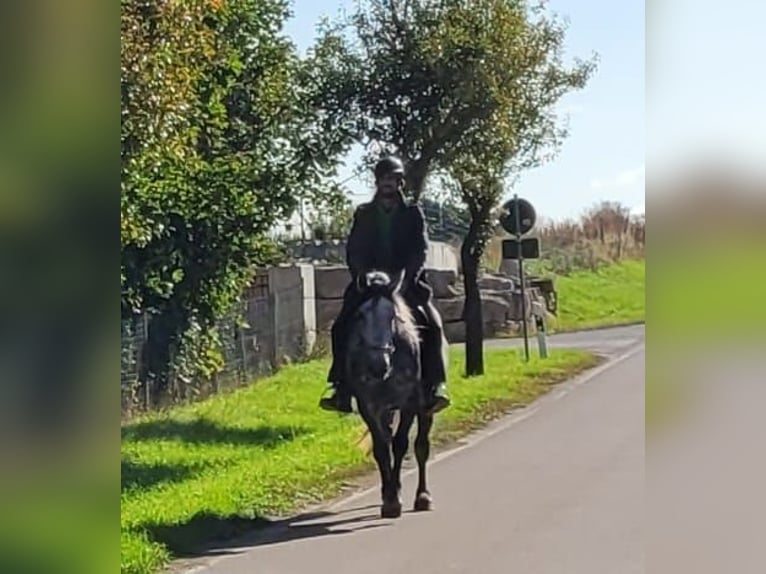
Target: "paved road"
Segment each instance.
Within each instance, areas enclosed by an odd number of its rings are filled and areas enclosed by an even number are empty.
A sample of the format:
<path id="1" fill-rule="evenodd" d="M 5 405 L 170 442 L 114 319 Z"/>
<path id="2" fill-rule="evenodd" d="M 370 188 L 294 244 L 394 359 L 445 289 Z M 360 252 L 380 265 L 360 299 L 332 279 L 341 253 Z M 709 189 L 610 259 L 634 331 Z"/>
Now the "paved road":
<path id="1" fill-rule="evenodd" d="M 416 572 L 420 574 L 506 574 L 510 572 L 542 574 L 627 574 L 643 572 L 644 440 L 644 365 L 643 327 L 557 336 L 556 344 L 577 344 L 611 356 L 614 361 L 579 379 L 563 385 L 528 408 L 489 427 L 453 451 L 440 454 L 430 466 L 430 485 L 436 507 L 431 513 L 407 513 L 399 520 L 378 520 L 378 491 L 361 493 L 324 511 L 288 520 L 212 555 L 196 571 L 208 574 L 327 574 L 383 574 Z M 404 480 L 404 500 L 409 506 L 414 496 L 415 476 L 411 471 Z"/>
<path id="2" fill-rule="evenodd" d="M 645 329 L 643 324 L 579 332 L 555 334 L 548 337 L 548 343 L 550 347 L 559 348 L 578 348 L 588 350 L 609 357 L 617 356 L 635 345 L 644 341 Z M 523 347 L 523 339 L 496 339 L 485 342 L 485 347 Z M 530 352 L 537 354 L 537 342 L 535 336 L 530 336 Z"/>

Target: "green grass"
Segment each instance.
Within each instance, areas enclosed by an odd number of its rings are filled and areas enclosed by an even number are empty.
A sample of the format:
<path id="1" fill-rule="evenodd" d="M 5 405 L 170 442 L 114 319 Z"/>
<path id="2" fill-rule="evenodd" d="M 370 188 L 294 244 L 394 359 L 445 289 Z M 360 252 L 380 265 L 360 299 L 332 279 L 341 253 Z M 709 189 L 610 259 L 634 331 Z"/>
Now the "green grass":
<path id="1" fill-rule="evenodd" d="M 122 427 L 121 561 L 123 574 L 147 574 L 159 570 L 174 556 L 216 539 L 229 538 L 260 523 L 265 516 L 287 513 L 339 494 L 346 479 L 374 468 L 373 462 L 356 443 L 363 429 L 358 416 L 340 417 L 317 409 L 317 401 L 323 390 L 327 361 L 321 360 L 285 368 L 274 376 L 243 389 L 132 422 Z M 452 440 L 517 405 L 526 403 L 545 392 L 550 385 L 596 363 L 593 356 L 577 351 L 554 350 L 548 360 L 533 359 L 524 365 L 517 350 L 486 350 L 484 376 L 467 380 L 457 375 L 463 369 L 463 350 L 452 350 L 450 380 L 453 406 L 438 415 L 434 433 L 437 442 Z"/>
<path id="2" fill-rule="evenodd" d="M 645 260 L 629 260 L 603 267 L 596 271 L 579 271 L 567 276 L 563 276 L 555 278 L 555 285 L 558 295 L 558 317 L 551 322 L 551 331 L 567 331 L 617 325 L 643 321 L 645 317 Z"/>

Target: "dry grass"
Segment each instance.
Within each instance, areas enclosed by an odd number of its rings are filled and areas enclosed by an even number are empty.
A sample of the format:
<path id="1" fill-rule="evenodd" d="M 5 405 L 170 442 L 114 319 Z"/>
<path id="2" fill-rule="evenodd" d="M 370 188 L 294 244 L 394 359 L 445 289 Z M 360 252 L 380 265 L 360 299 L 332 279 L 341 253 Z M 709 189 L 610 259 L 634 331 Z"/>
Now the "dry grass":
<path id="1" fill-rule="evenodd" d="M 631 216 L 628 209 L 618 203 L 604 202 L 586 211 L 579 220 L 543 221 L 539 223 L 534 234 L 541 239 L 541 260 L 527 262 L 530 274 L 546 274 L 565 275 L 582 270 L 594 271 L 603 266 L 623 260 L 644 258 L 646 233 L 644 216 Z M 485 251 L 483 265 L 486 270 L 493 271 L 499 269 L 502 258 L 502 242 L 506 237 L 503 232 L 491 239 Z"/>

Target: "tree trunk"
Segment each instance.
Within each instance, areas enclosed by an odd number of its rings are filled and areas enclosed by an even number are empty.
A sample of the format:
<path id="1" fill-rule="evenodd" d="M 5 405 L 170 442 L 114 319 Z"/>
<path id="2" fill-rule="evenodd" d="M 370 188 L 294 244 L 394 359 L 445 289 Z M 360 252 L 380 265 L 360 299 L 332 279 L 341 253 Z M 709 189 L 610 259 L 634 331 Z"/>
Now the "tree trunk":
<path id="1" fill-rule="evenodd" d="M 417 160 L 407 162 L 405 179 L 406 181 L 406 189 L 412 199 L 418 203 L 424 190 L 427 177 L 433 161 L 434 151 L 424 150 Z M 409 154 L 403 154 L 405 158 Z"/>
<path id="2" fill-rule="evenodd" d="M 425 166 L 420 165 L 416 165 L 408 172 L 406 177 L 407 181 L 407 186 L 412 198 L 415 202 L 419 201 L 423 191 L 427 172 Z"/>
<path id="3" fill-rule="evenodd" d="M 462 244 L 461 251 L 461 260 L 464 277 L 465 300 L 463 316 L 466 329 L 465 351 L 466 355 L 466 377 L 475 376 L 484 374 L 483 349 L 483 322 L 481 298 L 478 282 L 479 261 L 481 254 L 481 245 L 477 225 L 472 222 Z"/>
<path id="4" fill-rule="evenodd" d="M 180 341 L 181 334 L 188 328 L 188 320 L 185 314 L 174 306 L 165 308 L 161 313 L 153 316 L 150 320 L 146 339 L 144 343 L 142 372 L 140 377 L 144 386 L 149 386 L 147 394 L 151 404 L 145 406 L 157 406 L 162 398 L 168 391 L 171 366 Z"/>

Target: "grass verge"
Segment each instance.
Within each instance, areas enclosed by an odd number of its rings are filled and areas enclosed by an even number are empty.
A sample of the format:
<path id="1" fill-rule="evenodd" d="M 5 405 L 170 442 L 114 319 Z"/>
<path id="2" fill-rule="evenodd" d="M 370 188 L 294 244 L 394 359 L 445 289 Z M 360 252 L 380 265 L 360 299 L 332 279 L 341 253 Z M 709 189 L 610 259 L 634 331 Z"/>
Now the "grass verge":
<path id="1" fill-rule="evenodd" d="M 243 389 L 132 422 L 122 428 L 121 459 L 121 571 L 125 574 L 149 574 L 163 567 L 172 557 L 184 555 L 205 543 L 234 536 L 260 523 L 263 517 L 287 513 L 339 494 L 346 480 L 374 468 L 374 464 L 356 444 L 363 427 L 358 416 L 340 417 L 318 410 L 316 403 L 323 390 L 327 361 L 321 360 L 285 368 L 274 376 Z M 437 443 L 453 440 L 506 412 L 513 406 L 529 403 L 553 385 L 596 363 L 594 356 L 576 351 L 554 350 L 546 361 L 534 357 L 527 365 L 521 361 L 518 350 L 487 349 L 485 359 L 485 376 L 468 379 L 454 375 L 462 371 L 463 351 L 451 349 L 451 390 L 454 406 L 438 415 L 434 435 Z"/>
<path id="2" fill-rule="evenodd" d="M 579 271 L 567 276 L 556 277 L 555 284 L 558 294 L 559 316 L 551 322 L 551 330 L 560 332 L 635 323 L 645 320 L 645 260 L 628 260 L 603 267 L 596 271 Z"/>

